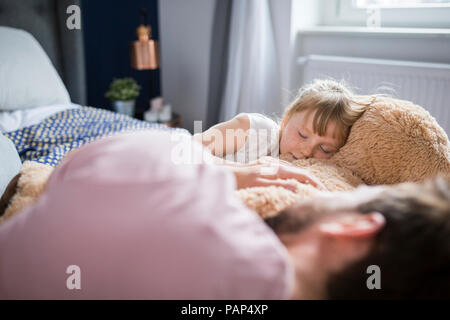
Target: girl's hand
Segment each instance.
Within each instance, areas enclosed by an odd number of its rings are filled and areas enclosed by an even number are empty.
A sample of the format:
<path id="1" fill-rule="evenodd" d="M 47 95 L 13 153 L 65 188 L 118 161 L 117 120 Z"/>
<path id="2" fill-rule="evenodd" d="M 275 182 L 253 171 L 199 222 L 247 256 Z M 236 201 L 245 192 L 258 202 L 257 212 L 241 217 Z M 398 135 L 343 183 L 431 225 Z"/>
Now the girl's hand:
<path id="1" fill-rule="evenodd" d="M 279 179 L 295 179 L 302 183 L 309 184 L 321 190 L 326 190 L 325 186 L 312 174 L 308 171 L 294 166 L 288 162 L 269 157 L 264 157 L 256 161 L 247 165 L 236 166 L 231 168 L 237 178 L 237 189 L 260 186 L 271 186 L 271 185 L 283 187 L 294 192 L 296 191 L 296 185 L 288 181 L 278 180 Z"/>

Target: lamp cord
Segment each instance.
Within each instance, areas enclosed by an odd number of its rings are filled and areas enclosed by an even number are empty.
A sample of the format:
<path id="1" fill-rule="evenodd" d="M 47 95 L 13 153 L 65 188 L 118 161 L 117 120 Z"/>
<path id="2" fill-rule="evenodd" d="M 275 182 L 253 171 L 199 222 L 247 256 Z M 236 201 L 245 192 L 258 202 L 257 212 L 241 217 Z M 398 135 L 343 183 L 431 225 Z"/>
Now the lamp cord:
<path id="1" fill-rule="evenodd" d="M 148 20 L 147 10 L 145 8 L 141 8 L 140 10 L 140 14 L 141 24 L 144 25 L 149 25 Z"/>

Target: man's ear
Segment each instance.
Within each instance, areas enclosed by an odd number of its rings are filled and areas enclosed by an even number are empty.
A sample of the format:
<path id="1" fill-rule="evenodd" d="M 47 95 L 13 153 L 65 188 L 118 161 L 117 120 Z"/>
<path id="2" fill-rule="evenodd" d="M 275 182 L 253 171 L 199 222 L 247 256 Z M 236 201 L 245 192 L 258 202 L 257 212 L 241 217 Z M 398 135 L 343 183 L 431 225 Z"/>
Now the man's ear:
<path id="1" fill-rule="evenodd" d="M 385 218 L 380 212 L 373 212 L 366 214 L 354 213 L 347 215 L 338 216 L 333 220 L 326 221 L 320 224 L 319 227 L 320 232 L 325 235 L 337 238 L 370 238 L 376 235 L 380 231 L 382 230 L 385 225 Z"/>

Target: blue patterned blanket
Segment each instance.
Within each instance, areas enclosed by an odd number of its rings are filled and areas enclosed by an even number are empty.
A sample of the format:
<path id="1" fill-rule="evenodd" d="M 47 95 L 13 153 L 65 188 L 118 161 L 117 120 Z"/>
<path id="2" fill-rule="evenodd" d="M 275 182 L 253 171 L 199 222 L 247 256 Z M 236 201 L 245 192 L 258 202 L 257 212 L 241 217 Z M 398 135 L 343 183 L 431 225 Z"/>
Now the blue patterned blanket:
<path id="1" fill-rule="evenodd" d="M 4 135 L 13 141 L 20 156 L 22 161 L 30 160 L 54 166 L 71 150 L 93 141 L 99 138 L 121 132 L 133 130 L 164 130 L 188 133 L 185 129 L 170 128 L 162 124 L 148 123 L 106 110 L 89 107 L 83 107 L 76 109 L 70 109 L 57 113 L 46 119 L 38 124 L 10 132 L 4 133 Z"/>

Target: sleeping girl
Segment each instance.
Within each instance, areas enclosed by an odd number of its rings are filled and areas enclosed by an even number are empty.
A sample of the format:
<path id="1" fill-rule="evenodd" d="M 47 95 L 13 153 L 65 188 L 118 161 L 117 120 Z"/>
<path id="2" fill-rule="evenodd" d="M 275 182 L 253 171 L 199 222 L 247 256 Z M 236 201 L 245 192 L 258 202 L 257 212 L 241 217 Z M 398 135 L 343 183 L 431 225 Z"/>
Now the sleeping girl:
<path id="1" fill-rule="evenodd" d="M 275 173 L 267 174 L 262 174 L 264 168 L 272 162 L 267 156 L 292 161 L 298 159 L 316 158 L 321 159 L 330 159 L 345 143 L 351 127 L 363 113 L 368 105 L 361 96 L 357 96 L 343 84 L 332 80 L 317 80 L 301 88 L 297 96 L 286 109 L 282 118 L 278 123 L 262 114 L 256 113 L 241 113 L 230 120 L 216 125 L 202 133 L 194 135 L 195 140 L 202 142 L 204 146 L 208 147 L 213 155 L 223 160 L 218 163 L 226 166 L 235 173 L 238 188 L 257 186 L 277 185 L 290 189 L 294 188 L 287 181 L 279 180 L 293 178 L 305 183 L 309 183 L 319 188 L 324 187 L 310 172 L 293 166 L 288 163 L 280 160 L 278 169 Z"/>

